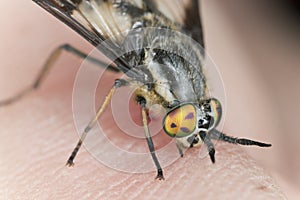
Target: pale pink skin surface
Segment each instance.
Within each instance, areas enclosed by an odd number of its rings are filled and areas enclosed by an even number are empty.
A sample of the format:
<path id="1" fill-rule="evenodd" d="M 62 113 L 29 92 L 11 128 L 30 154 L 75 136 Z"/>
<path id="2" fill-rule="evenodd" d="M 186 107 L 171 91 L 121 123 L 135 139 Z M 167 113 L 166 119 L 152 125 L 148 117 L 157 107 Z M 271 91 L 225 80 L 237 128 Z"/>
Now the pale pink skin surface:
<path id="1" fill-rule="evenodd" d="M 235 16 L 237 9 L 216 1 L 205 1 L 202 8 L 203 12 L 206 40 L 209 53 L 218 66 L 224 80 L 227 98 L 227 111 L 224 131 L 236 136 L 249 138 L 272 143 L 273 147 L 269 149 L 253 147 L 243 147 L 220 142 L 216 148 L 216 164 L 211 164 L 209 158 L 198 159 L 198 149 L 191 149 L 180 159 L 165 169 L 165 181 L 154 180 L 155 172 L 143 174 L 131 174 L 119 172 L 97 162 L 83 147 L 79 153 L 73 168 L 64 167 L 66 160 L 78 139 L 73 122 L 72 113 L 72 89 L 75 76 L 80 60 L 66 54 L 60 59 L 40 89 L 14 104 L 0 109 L 0 132 L 1 136 L 0 149 L 0 199 L 155 199 L 283 199 L 287 197 L 295 200 L 300 194 L 296 189 L 299 182 L 299 159 L 295 152 L 299 152 L 298 137 L 299 127 L 296 122 L 299 111 L 297 88 L 299 81 L 296 63 L 298 59 L 296 43 L 283 43 L 282 49 L 277 49 L 276 38 L 283 36 L 265 32 L 259 28 L 262 23 L 256 24 L 259 34 L 253 36 L 244 29 L 243 18 Z M 1 100 L 12 95 L 31 83 L 43 63 L 52 50 L 60 44 L 69 43 L 86 51 L 92 48 L 76 34 L 28 0 L 17 4 L 6 0 L 2 5 L 4 11 L 0 13 L 1 37 L 1 47 L 0 86 Z M 112 131 L 122 143 L 122 137 L 118 128 L 111 126 Z M 239 11 L 242 17 L 249 13 Z M 111 114 L 106 112 L 104 119 Z M 282 72 L 282 65 L 287 68 Z"/>

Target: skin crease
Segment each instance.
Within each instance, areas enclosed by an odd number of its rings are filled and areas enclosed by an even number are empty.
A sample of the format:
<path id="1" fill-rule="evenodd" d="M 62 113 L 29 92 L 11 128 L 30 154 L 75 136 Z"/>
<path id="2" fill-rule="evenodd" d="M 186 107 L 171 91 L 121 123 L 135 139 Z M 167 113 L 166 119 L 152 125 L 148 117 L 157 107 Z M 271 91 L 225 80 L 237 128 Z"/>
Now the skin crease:
<path id="1" fill-rule="evenodd" d="M 155 172 L 142 174 L 123 173 L 107 167 L 98 162 L 82 147 L 72 169 L 64 166 L 65 162 L 78 139 L 72 116 L 72 91 L 76 73 L 80 64 L 80 60 L 64 53 L 42 85 L 40 89 L 30 94 L 15 104 L 0 108 L 0 132 L 1 136 L 0 149 L 0 199 L 167 199 L 283 199 L 287 198 L 279 186 L 290 193 L 289 199 L 293 199 L 297 194 L 291 185 L 296 182 L 283 172 L 286 166 L 278 164 L 282 157 L 280 153 L 280 137 L 272 133 L 275 128 L 265 129 L 272 126 L 272 118 L 260 123 L 256 116 L 260 109 L 272 110 L 271 106 L 267 104 L 269 98 L 264 89 L 259 85 L 265 79 L 255 76 L 257 71 L 251 71 L 252 64 L 252 57 L 248 57 L 240 38 L 236 37 L 239 30 L 234 30 L 234 20 L 226 15 L 226 7 L 222 4 L 205 2 L 203 6 L 204 24 L 208 49 L 215 62 L 220 68 L 226 89 L 227 99 L 227 106 L 226 121 L 224 130 L 232 135 L 250 138 L 272 143 L 274 147 L 267 149 L 252 147 L 243 147 L 220 142 L 216 145 L 216 164 L 212 164 L 209 158 L 199 159 L 198 154 L 199 149 L 192 149 L 185 153 L 184 157 L 164 169 L 166 181 L 154 180 Z M 47 57 L 53 49 L 61 44 L 69 43 L 88 52 L 92 48 L 76 34 L 54 18 L 49 15 L 31 2 L 19 2 L 17 8 L 14 2 L 5 2 L 2 6 L 6 9 L 0 15 L 1 27 L 5 27 L 1 33 L 0 99 L 5 99 L 31 83 Z M 116 141 L 121 143 L 124 139 L 119 130 L 109 119 L 110 113 L 108 109 L 102 119 L 110 129 Z M 256 108 L 250 107 L 246 99 L 255 100 L 255 96 L 260 97 L 259 103 L 255 102 Z M 105 84 L 98 95 L 102 97 L 109 88 L 111 84 Z M 223 31 L 222 36 L 216 36 L 216 30 Z M 246 96 L 245 90 L 253 96 Z M 111 82 L 110 77 L 103 81 Z M 244 118 L 240 113 L 247 113 Z M 221 12 L 213 12 L 214 8 Z M 253 123 L 258 125 L 253 129 Z M 274 113 L 269 112 L 269 117 Z M 229 49 L 224 47 L 230 45 Z"/>

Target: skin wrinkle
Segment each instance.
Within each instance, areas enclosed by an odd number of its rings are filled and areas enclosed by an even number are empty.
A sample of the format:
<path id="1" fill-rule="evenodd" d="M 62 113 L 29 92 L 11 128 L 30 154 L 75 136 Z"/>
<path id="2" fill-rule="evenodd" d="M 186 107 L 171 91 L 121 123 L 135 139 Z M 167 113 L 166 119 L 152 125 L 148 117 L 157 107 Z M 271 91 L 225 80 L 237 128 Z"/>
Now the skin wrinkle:
<path id="1" fill-rule="evenodd" d="M 188 150 L 183 157 L 171 165 L 165 168 L 166 180 L 161 182 L 153 180 L 155 172 L 144 174 L 131 174 L 119 172 L 109 168 L 99 163 L 83 148 L 79 153 L 73 168 L 64 167 L 65 162 L 76 142 L 78 137 L 73 124 L 71 106 L 71 95 L 73 81 L 69 75 L 77 71 L 73 68 L 63 66 L 73 66 L 75 62 L 65 61 L 56 65 L 54 70 L 45 81 L 40 90 L 34 92 L 15 104 L 0 109 L 0 133 L 2 138 L 0 148 L 1 161 L 0 170 L 0 199 L 76 199 L 80 198 L 93 199 L 121 199 L 125 196 L 134 199 L 157 197 L 196 199 L 235 199 L 241 197 L 245 199 L 285 199 L 274 180 L 250 157 L 242 149 L 248 148 L 219 142 L 216 146 L 216 164 L 212 164 L 209 158 L 202 159 L 198 158 L 199 149 Z M 30 41 L 32 48 L 28 48 L 28 43 L 22 48 L 27 50 L 18 53 L 21 55 L 27 55 L 29 59 L 35 59 L 28 67 L 34 66 L 34 70 L 27 68 L 20 63 L 15 64 L 20 68 L 16 68 L 6 63 L 1 68 L 8 67 L 8 71 L 17 69 L 21 72 L 31 70 L 21 77 L 27 84 L 32 79 L 53 47 L 67 41 L 78 46 L 82 46 L 82 40 L 54 19 L 32 4 L 29 14 L 19 14 L 25 17 L 37 13 L 36 19 L 22 21 L 26 22 L 26 30 L 30 30 L 32 37 L 25 35 L 24 41 Z M 11 92 L 3 92 L 3 98 L 18 91 L 24 85 L 14 85 L 19 77 L 10 78 L 9 74 L 0 80 L 6 86 L 2 88 Z M 268 191 L 258 189 L 261 185 L 262 180 L 266 182 L 267 188 L 273 189 L 272 194 Z M 133 183 L 131 187 L 122 194 L 118 192 L 122 185 L 127 185 Z M 119 135 L 118 129 L 112 127 L 111 134 Z M 58 29 L 56 38 L 48 33 Z M 258 149 L 262 151 L 272 151 L 272 149 Z M 118 185 L 109 189 L 107 185 Z M 235 187 L 239 189 L 238 193 L 234 192 Z M 47 20 L 52 20 L 47 27 Z M 24 38 L 20 35 L 13 38 Z M 29 54 L 29 49 L 35 51 Z M 60 35 L 59 31 L 66 31 Z M 0 74 L 7 74 L 2 70 Z M 39 35 L 33 35 L 35 31 Z M 48 118 L 54 117 L 52 121 Z M 64 57 L 63 60 L 70 58 Z"/>
<path id="2" fill-rule="evenodd" d="M 195 187 L 203 188 L 206 186 L 213 187 L 213 184 L 209 184 L 210 180 L 214 181 L 214 177 L 220 176 L 217 180 L 216 184 L 221 184 L 220 180 L 226 179 L 232 180 L 232 176 L 224 174 L 224 169 L 220 166 L 237 165 L 234 172 L 238 172 L 238 167 L 242 168 L 248 165 L 249 160 L 244 152 L 240 156 L 240 149 L 243 147 L 237 147 L 233 145 L 220 143 L 216 146 L 217 154 L 216 153 L 217 162 L 214 166 L 207 157 L 202 160 L 197 160 L 198 153 L 199 149 L 191 149 L 187 151 L 183 157 L 165 169 L 166 173 L 166 181 L 161 183 L 153 180 L 153 173 L 149 173 L 144 175 L 136 174 L 124 174 L 107 168 L 102 166 L 95 167 L 95 160 L 83 149 L 77 159 L 75 167 L 72 169 L 63 166 L 65 161 L 74 142 L 78 136 L 75 133 L 71 134 L 73 128 L 66 126 L 63 135 L 61 130 L 63 125 L 67 123 L 71 120 L 65 118 L 65 110 L 62 115 L 60 110 L 56 117 L 63 120 L 59 123 L 53 125 L 47 125 L 48 115 L 32 115 L 39 118 L 34 119 L 22 125 L 20 123 L 18 126 L 30 127 L 30 123 L 34 124 L 38 119 L 43 125 L 36 127 L 34 125 L 30 132 L 35 134 L 31 137 L 26 137 L 25 140 L 29 140 L 24 144 L 29 144 L 33 142 L 37 145 L 47 149 L 42 155 L 38 156 L 38 152 L 32 159 L 39 159 L 28 163 L 24 163 L 17 169 L 21 170 L 15 176 L 20 178 L 15 180 L 21 188 L 27 184 L 27 182 L 31 183 L 27 191 L 33 192 L 45 188 L 52 187 L 61 181 L 61 171 L 66 172 L 68 175 L 63 178 L 67 185 L 74 180 L 75 186 L 69 191 L 76 191 L 72 194 L 67 194 L 64 196 L 68 198 L 86 195 L 91 192 L 97 192 L 98 194 L 99 189 L 92 190 L 88 189 L 83 189 L 82 186 L 97 182 L 105 182 L 112 180 L 117 184 L 110 188 L 104 187 L 101 190 L 114 191 L 122 191 L 122 183 L 126 184 L 140 178 L 143 184 L 139 185 L 140 191 L 140 198 L 146 195 L 159 196 L 163 195 L 175 198 L 178 196 L 174 191 L 186 189 L 181 187 L 181 181 L 186 182 L 184 185 L 192 185 L 198 180 L 202 180 Z M 105 192 L 106 195 L 98 197 L 122 199 L 120 193 Z M 51 172 L 46 176 L 49 180 L 45 182 L 37 178 L 40 176 L 32 176 L 29 174 L 45 174 L 45 170 Z M 39 107 L 43 105 L 55 108 L 55 103 L 41 101 Z M 20 110 L 21 103 L 11 107 L 10 113 Z M 208 188 L 203 191 L 199 190 L 197 195 L 204 197 L 211 194 L 206 194 L 205 190 L 209 190 Z M 66 190 L 66 186 L 59 184 L 61 188 L 57 187 L 59 194 Z M 42 130 L 49 126 L 50 135 L 44 135 Z M 166 189 L 160 188 L 171 183 L 173 183 L 172 188 Z M 37 97 L 33 95 L 23 101 L 28 102 Z M 22 194 L 18 192 L 14 195 L 25 196 L 28 194 L 24 190 Z M 48 147 L 43 144 L 39 144 L 41 140 L 48 141 Z M 123 191 L 124 195 L 131 197 L 128 190 Z M 52 169 L 58 177 L 52 179 Z M 5 120 L 8 122 L 12 116 L 8 114 Z M 55 159 L 54 151 L 62 159 Z M 39 114 L 40 110 L 32 110 L 33 113 Z M 228 161 L 238 159 L 239 163 L 234 160 L 232 164 Z M 192 179 L 188 179 L 189 174 L 193 174 Z M 108 174 L 103 174 L 102 171 L 108 171 Z M 98 178 L 90 179 L 96 175 Z M 15 184 L 11 179 L 10 184 Z M 35 137 L 41 137 L 37 141 Z M 198 170 L 200 174 L 194 174 Z M 10 130 L 16 126 L 11 126 Z M 27 152 L 32 155 L 32 151 Z M 111 180 L 111 176 L 116 178 Z M 29 108 L 29 104 L 25 111 Z M 107 177 L 105 181 L 103 177 Z M 188 191 L 189 187 L 185 187 Z"/>
<path id="3" fill-rule="evenodd" d="M 122 180 L 121 178 L 121 181 L 118 181 L 117 184 L 114 184 L 110 186 L 110 188 L 112 191 L 116 191 L 116 194 L 120 194 L 118 195 L 123 196 L 122 194 L 126 193 L 126 190 L 127 192 L 129 187 L 130 189 L 130 184 L 133 184 L 130 182 L 128 182 L 128 178 Z M 109 199 L 113 197 L 109 196 L 106 198 Z"/>
<path id="4" fill-rule="evenodd" d="M 161 183 L 153 180 L 153 173 L 148 173 L 143 175 L 137 174 L 126 174 L 109 169 L 99 164 L 83 149 L 79 155 L 80 155 L 76 161 L 76 166 L 72 169 L 62 166 L 72 146 L 72 141 L 63 139 L 60 131 L 54 131 L 59 129 L 50 126 L 51 135 L 47 136 L 43 134 L 39 136 L 47 140 L 52 143 L 46 148 L 50 148 L 47 151 L 51 152 L 51 148 L 63 158 L 59 159 L 60 163 L 56 161 L 49 166 L 45 164 L 51 161 L 55 160 L 55 155 L 45 153 L 42 159 L 36 157 L 37 160 L 31 161 L 31 165 L 23 164 L 23 169 L 16 176 L 20 186 L 28 184 L 25 182 L 32 182 L 31 187 L 27 187 L 27 191 L 36 191 L 36 188 L 44 191 L 43 187 L 51 187 L 61 181 L 62 172 L 67 173 L 67 177 L 63 178 L 68 182 L 73 179 L 77 184 L 73 185 L 71 191 L 76 191 L 72 194 L 68 193 L 63 197 L 69 198 L 79 196 L 87 197 L 87 193 L 91 193 L 97 196 L 99 189 L 92 190 L 84 188 L 85 193 L 82 193 L 82 185 L 92 185 L 113 180 L 111 188 L 103 187 L 102 190 L 107 191 L 121 191 L 122 185 L 126 185 L 137 179 L 141 179 L 139 186 L 141 192 L 140 197 L 143 197 L 144 195 L 155 196 L 161 193 L 168 197 L 176 198 L 177 194 L 173 191 L 184 190 L 189 190 L 188 186 L 197 183 L 194 188 L 205 188 L 205 186 L 212 187 L 216 184 L 222 184 L 221 180 L 228 179 L 232 179 L 231 173 L 239 172 L 240 168 L 245 168 L 249 163 L 248 155 L 239 149 L 243 148 L 228 144 L 221 143 L 216 144 L 217 155 L 216 153 L 217 162 L 214 166 L 207 157 L 201 160 L 197 160 L 199 149 L 191 149 L 187 151 L 183 157 L 170 166 L 166 168 L 166 181 Z M 43 174 L 50 169 L 55 169 L 56 178 L 52 178 L 52 174 L 47 176 L 50 182 L 45 181 L 38 179 L 38 176 L 26 176 L 34 173 Z M 106 199 L 122 199 L 120 193 L 106 192 L 99 197 Z M 70 134 L 71 129 L 70 125 L 68 131 L 63 122 L 57 124 L 64 128 L 66 132 L 63 136 L 72 136 L 74 142 L 78 136 L 75 134 Z M 216 194 L 208 194 L 204 191 L 199 190 L 197 196 L 212 198 L 216 197 Z M 31 132 L 35 133 L 34 137 L 39 135 L 41 129 L 45 129 L 45 126 L 38 126 L 36 130 L 32 129 Z M 65 187 L 56 187 L 59 197 L 63 192 L 60 191 L 69 191 Z M 54 141 L 61 138 L 63 142 L 57 143 Z M 169 189 L 161 189 L 166 185 L 171 186 Z M 64 119 L 64 115 L 60 114 L 56 117 Z M 47 120 L 47 115 L 39 119 L 42 120 Z M 15 194 L 22 196 L 29 194 L 25 192 L 22 194 Z M 108 173 L 103 176 L 102 172 L 108 170 Z M 218 187 L 225 192 L 227 188 Z M 181 181 L 187 187 L 181 187 Z M 213 184 L 209 181 L 213 181 L 217 179 L 216 183 Z M 52 167 L 53 164 L 57 165 L 60 168 Z M 255 162 L 250 162 L 251 165 L 255 166 Z M 96 175 L 98 178 L 90 179 Z M 19 105 L 14 109 L 19 110 Z M 30 102 L 30 98 L 24 101 Z M 187 178 L 191 175 L 191 181 Z M 233 182 L 231 189 L 235 187 Z M 39 113 L 41 110 L 33 111 Z M 33 140 L 31 137 L 25 139 Z M 256 174 L 256 169 L 254 168 L 254 174 Z M 189 194 L 192 199 L 194 195 Z M 245 187 L 250 187 L 247 183 Z M 235 169 L 233 172 L 229 169 Z M 182 193 L 183 197 L 186 194 Z M 129 198 L 133 197 L 128 195 Z"/>
<path id="5" fill-rule="evenodd" d="M 45 187 L 52 187 L 61 181 L 62 172 L 66 173 L 64 178 L 67 183 L 77 182 L 70 189 L 73 193 L 69 192 L 65 186 L 56 187 L 57 195 L 61 195 L 66 190 L 65 198 L 87 195 L 87 193 L 91 193 L 97 196 L 99 189 L 86 189 L 82 190 L 82 185 L 92 185 L 113 180 L 111 189 L 106 186 L 102 186 L 102 190 L 107 191 L 120 191 L 122 186 L 132 182 L 132 180 L 141 179 L 139 186 L 141 192 L 140 197 L 147 196 L 155 196 L 161 193 L 168 197 L 176 198 L 177 194 L 173 191 L 184 190 L 189 190 L 189 185 L 195 185 L 195 188 L 205 188 L 205 186 L 212 188 L 216 184 L 221 185 L 223 179 L 232 179 L 232 173 L 239 172 L 239 168 L 245 168 L 249 164 L 249 160 L 246 154 L 239 149 L 243 148 L 229 144 L 219 143 L 216 145 L 217 155 L 216 153 L 217 162 L 214 166 L 207 157 L 201 160 L 197 160 L 199 149 L 191 149 L 186 152 L 183 158 L 178 160 L 170 166 L 166 168 L 166 182 L 158 182 L 153 180 L 153 173 L 141 174 L 129 174 L 118 172 L 103 166 L 94 159 L 84 150 L 81 151 L 73 169 L 69 168 L 63 166 L 64 162 L 73 146 L 74 142 L 78 136 L 74 133 L 70 133 L 74 129 L 70 126 L 65 126 L 65 114 L 59 114 L 55 117 L 64 120 L 58 124 L 66 132 L 56 131 L 62 129 L 51 126 L 49 128 L 51 135 L 39 134 L 45 130 L 47 124 L 35 127 L 30 131 L 35 134 L 33 138 L 29 137 L 24 139 L 31 141 L 36 137 L 40 136 L 40 140 L 44 140 L 51 143 L 47 146 L 36 141 L 36 145 L 47 148 L 42 158 L 37 156 L 33 158 L 34 160 L 29 163 L 22 164 L 22 170 L 14 176 L 18 177 L 19 187 L 23 185 L 27 185 L 27 182 L 32 182 L 31 186 L 21 194 L 17 193 L 16 195 L 26 196 L 33 191 L 40 190 L 44 191 Z M 120 193 L 105 192 L 100 197 L 106 199 L 110 198 L 121 199 Z M 207 192 L 199 190 L 196 196 L 207 197 L 209 198 L 211 194 L 205 194 Z M 50 180 L 46 181 L 37 178 L 40 176 L 27 176 L 30 174 L 44 174 L 43 177 Z M 41 121 L 47 121 L 47 114 L 38 119 Z M 56 178 L 52 178 L 53 173 L 51 169 L 55 169 Z M 13 109 L 19 111 L 21 103 Z M 45 176 L 45 171 L 51 170 L 49 174 Z M 7 122 L 11 118 L 11 114 L 7 116 Z M 52 106 L 50 102 L 45 102 L 48 106 Z M 182 182 L 186 187 L 178 186 Z M 215 184 L 209 182 L 217 179 Z M 27 98 L 26 102 L 30 102 L 30 97 Z M 58 153 L 55 159 L 54 151 Z M 250 164 L 255 166 L 255 162 L 250 162 Z M 103 175 L 103 171 L 108 171 L 108 173 Z M 167 185 L 172 187 L 163 189 Z M 42 110 L 36 110 L 35 113 L 38 113 Z M 10 184 L 15 184 L 11 179 Z M 61 142 L 55 142 L 61 138 Z M 191 175 L 191 181 L 187 178 Z M 191 198 L 196 197 L 193 195 L 190 194 Z M 128 194 L 129 190 L 123 192 Z M 229 169 L 236 169 L 232 172 Z M 211 198 L 216 197 L 215 193 Z M 9 128 L 13 129 L 14 125 Z M 91 179 L 95 176 L 99 177 Z M 231 188 L 235 188 L 234 184 Z M 244 186 L 249 188 L 249 185 Z M 182 193 L 183 197 L 186 194 Z M 127 195 L 131 198 L 133 196 Z M 28 123 L 33 123 L 34 121 Z"/>

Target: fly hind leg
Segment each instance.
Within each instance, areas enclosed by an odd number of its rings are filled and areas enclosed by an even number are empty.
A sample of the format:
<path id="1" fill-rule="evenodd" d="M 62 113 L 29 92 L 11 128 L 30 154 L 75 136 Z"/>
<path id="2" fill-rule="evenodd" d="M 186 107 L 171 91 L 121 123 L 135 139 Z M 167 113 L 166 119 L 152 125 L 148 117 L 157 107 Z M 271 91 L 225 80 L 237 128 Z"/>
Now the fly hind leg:
<path id="1" fill-rule="evenodd" d="M 41 83 L 54 65 L 54 64 L 61 54 L 63 50 L 74 55 L 80 58 L 85 59 L 90 62 L 102 67 L 108 67 L 105 69 L 115 72 L 119 72 L 119 69 L 118 69 L 112 65 L 109 65 L 95 58 L 91 57 L 90 57 L 85 53 L 75 48 L 68 44 L 64 44 L 55 49 L 50 55 L 43 66 L 38 75 L 33 83 L 33 84 L 26 88 L 21 91 L 14 96 L 5 100 L 1 101 L 0 102 L 0 106 L 2 106 L 10 104 L 20 99 L 32 91 L 36 89 L 40 86 Z"/>

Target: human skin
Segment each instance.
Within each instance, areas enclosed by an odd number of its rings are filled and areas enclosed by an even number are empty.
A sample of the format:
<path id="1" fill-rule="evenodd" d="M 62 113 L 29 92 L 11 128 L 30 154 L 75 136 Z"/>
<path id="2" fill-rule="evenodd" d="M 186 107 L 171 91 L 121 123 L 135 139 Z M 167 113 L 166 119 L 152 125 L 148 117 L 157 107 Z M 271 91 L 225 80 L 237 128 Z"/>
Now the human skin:
<path id="1" fill-rule="evenodd" d="M 39 90 L 35 91 L 14 104 L 0 108 L 1 143 L 0 148 L 0 195 L 1 199 L 142 199 L 200 199 L 284 199 L 285 197 L 272 175 L 276 168 L 272 169 L 266 160 L 270 160 L 272 164 L 277 163 L 279 159 L 275 154 L 278 150 L 276 146 L 268 149 L 253 147 L 245 147 L 219 142 L 216 148 L 216 164 L 211 164 L 209 157 L 199 160 L 197 148 L 187 151 L 183 157 L 164 169 L 166 181 L 154 180 L 155 172 L 140 174 L 123 173 L 105 166 L 92 157 L 83 147 L 75 161 L 75 166 L 71 168 L 64 166 L 67 158 L 78 139 L 72 117 L 72 92 L 75 75 L 79 65 L 79 60 L 67 54 L 63 54 Z M 85 43 L 73 32 L 30 2 L 19 3 L 20 7 L 16 8 L 13 3 L 7 2 L 5 12 L 1 13 L 1 26 L 6 28 L 1 34 L 2 45 L 1 50 L 0 83 L 1 99 L 11 96 L 29 84 L 33 80 L 44 61 L 53 49 L 62 43 L 70 43 L 88 52 L 92 47 Z M 210 19 L 204 19 L 204 23 L 208 26 L 207 41 L 211 56 L 216 55 L 216 63 L 221 62 L 223 66 L 220 70 L 224 78 L 224 83 L 227 90 L 228 105 L 224 131 L 236 136 L 241 136 L 278 144 L 278 138 L 268 132 L 264 134 L 253 134 L 253 132 L 264 132 L 263 125 L 256 121 L 257 111 L 269 105 L 263 103 L 270 99 L 258 83 L 243 87 L 244 80 L 258 80 L 254 73 L 247 73 L 243 70 L 230 68 L 235 61 L 237 65 L 251 66 L 247 59 L 227 59 L 231 52 L 239 58 L 245 55 L 235 50 L 241 48 L 240 43 L 233 43 L 228 52 L 217 53 L 218 46 L 212 39 L 214 33 L 209 25 Z M 243 89 L 252 94 L 251 98 L 259 97 L 262 104 L 250 109 L 242 107 L 249 105 L 240 98 Z M 116 138 L 122 142 L 121 132 L 117 127 L 111 126 L 112 122 L 107 121 L 106 125 L 110 127 Z M 215 4 L 204 4 L 204 13 L 209 18 L 211 6 Z M 249 120 L 258 126 L 249 131 L 246 130 Z M 234 41 L 226 33 L 226 26 L 224 26 L 224 41 Z M 257 148 L 248 155 L 245 148 Z M 111 86 L 103 84 L 103 91 Z M 103 118 L 107 119 L 110 113 L 106 112 Z M 241 112 L 248 114 L 240 118 Z M 235 74 L 241 74 L 237 79 Z"/>

